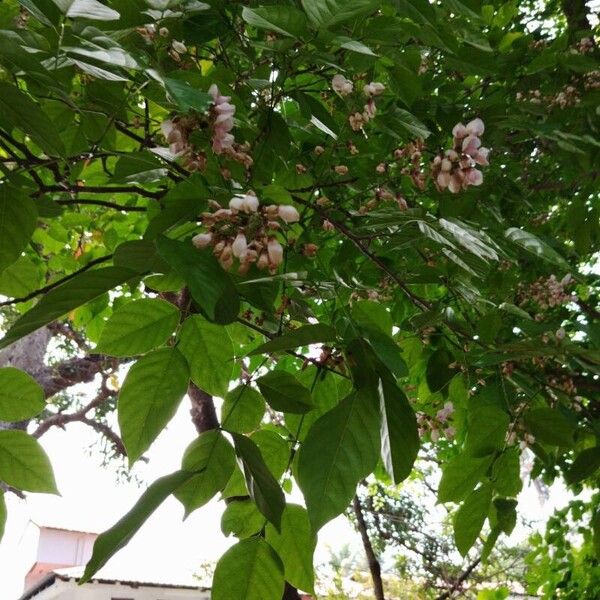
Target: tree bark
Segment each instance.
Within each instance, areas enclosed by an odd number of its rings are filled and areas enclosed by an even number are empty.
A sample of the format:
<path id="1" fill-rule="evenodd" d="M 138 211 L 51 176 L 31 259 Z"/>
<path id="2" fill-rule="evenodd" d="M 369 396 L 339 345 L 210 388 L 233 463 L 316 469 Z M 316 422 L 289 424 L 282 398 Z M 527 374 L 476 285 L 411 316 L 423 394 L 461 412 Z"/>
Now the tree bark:
<path id="1" fill-rule="evenodd" d="M 581 30 L 587 30 L 591 29 L 587 14 L 588 14 L 588 9 L 585 0 L 561 0 L 561 6 L 567 20 L 569 32 L 569 37 L 572 38 L 574 33 Z"/>
<path id="2" fill-rule="evenodd" d="M 209 430 L 218 428 L 219 424 L 212 396 L 198 387 L 193 382 L 188 387 L 188 393 L 191 403 L 191 408 L 190 412 L 193 424 L 194 424 L 199 434 Z"/>
<path id="3" fill-rule="evenodd" d="M 368 533 L 359 498 L 355 494 L 353 501 L 353 507 L 357 522 L 357 526 L 362 539 L 373 583 L 375 598 L 377 600 L 385 600 L 383 585 L 381 574 L 381 567 L 373 549 Z"/>

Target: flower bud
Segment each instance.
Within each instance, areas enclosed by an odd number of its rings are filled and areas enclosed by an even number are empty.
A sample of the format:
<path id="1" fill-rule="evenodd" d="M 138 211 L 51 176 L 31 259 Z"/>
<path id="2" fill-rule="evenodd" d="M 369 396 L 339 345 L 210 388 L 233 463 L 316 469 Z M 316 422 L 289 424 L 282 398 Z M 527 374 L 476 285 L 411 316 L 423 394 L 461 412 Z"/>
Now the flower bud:
<path id="1" fill-rule="evenodd" d="M 263 251 L 264 252 L 261 252 L 256 264 L 258 269 L 264 269 L 268 267 L 269 263 L 269 258 L 267 252 Z"/>
<path id="2" fill-rule="evenodd" d="M 336 74 L 332 79 L 331 85 L 333 90 L 340 94 L 344 96 L 350 94 L 353 90 L 353 83 L 341 74 Z"/>
<path id="3" fill-rule="evenodd" d="M 566 334 L 566 332 L 564 328 L 562 327 L 556 331 L 555 335 L 558 340 L 561 341 L 565 338 Z"/>
<path id="4" fill-rule="evenodd" d="M 466 126 L 467 133 L 471 135 L 477 136 L 481 136 L 484 132 L 485 128 L 484 123 L 480 118 L 476 118 L 468 123 Z"/>
<path id="5" fill-rule="evenodd" d="M 243 258 L 247 251 L 247 241 L 246 237 L 243 232 L 239 232 L 231 246 L 232 250 L 233 256 L 237 258 Z"/>
<path id="6" fill-rule="evenodd" d="M 317 145 L 314 149 L 314 153 L 318 156 L 324 153 L 325 152 L 325 148 L 323 146 Z"/>
<path id="7" fill-rule="evenodd" d="M 249 192 L 245 195 L 244 200 L 245 208 L 246 212 L 257 212 L 259 205 L 259 199 L 251 192 Z"/>
<path id="8" fill-rule="evenodd" d="M 280 219 L 287 223 L 294 223 L 299 221 L 300 216 L 297 210 L 294 206 L 288 205 L 280 205 L 278 208 L 278 215 Z"/>
<path id="9" fill-rule="evenodd" d="M 276 266 L 280 264 L 283 260 L 283 249 L 281 245 L 276 238 L 272 237 L 268 240 L 267 249 L 269 261 L 271 265 Z"/>
<path id="10" fill-rule="evenodd" d="M 184 43 L 180 42 L 176 40 L 172 40 L 172 49 L 179 54 L 184 54 L 187 52 L 187 48 Z"/>
<path id="11" fill-rule="evenodd" d="M 193 245 L 197 248 L 202 249 L 207 247 L 211 244 L 212 240 L 212 233 L 200 233 L 193 237 L 192 240 Z"/>
<path id="12" fill-rule="evenodd" d="M 444 158 L 441 162 L 441 170 L 445 172 L 449 172 L 450 171 L 452 167 L 452 163 L 448 158 Z"/>
<path id="13" fill-rule="evenodd" d="M 467 129 L 464 124 L 460 123 L 457 123 L 452 130 L 452 134 L 454 138 L 461 139 L 468 135 L 468 133 Z"/>
<path id="14" fill-rule="evenodd" d="M 334 167 L 334 171 L 339 175 L 346 175 L 349 171 L 348 167 L 344 165 L 338 165 Z"/>
<path id="15" fill-rule="evenodd" d="M 158 32 L 161 37 L 168 37 L 169 33 L 169 32 L 168 28 L 164 27 L 161 27 Z"/>

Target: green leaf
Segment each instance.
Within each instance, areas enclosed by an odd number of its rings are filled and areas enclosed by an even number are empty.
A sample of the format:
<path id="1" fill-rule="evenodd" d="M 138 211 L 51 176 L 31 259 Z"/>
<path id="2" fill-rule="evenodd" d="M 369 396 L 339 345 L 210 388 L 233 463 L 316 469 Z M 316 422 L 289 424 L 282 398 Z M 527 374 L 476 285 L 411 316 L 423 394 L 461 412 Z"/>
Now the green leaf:
<path id="1" fill-rule="evenodd" d="M 327 522 L 344 511 L 355 493 L 357 483 L 372 472 L 376 465 L 380 450 L 378 402 L 370 390 L 363 389 L 350 395 L 316 421 L 309 431 L 299 453 L 297 473 L 297 481 L 303 493 L 314 532 L 319 529 Z"/>
<path id="2" fill-rule="evenodd" d="M 112 527 L 100 535 L 95 542 L 92 555 L 79 582 L 81 584 L 88 582 L 91 578 L 115 553 L 126 545 L 145 522 L 162 503 L 168 497 L 193 476 L 193 474 L 185 471 L 178 471 L 154 481 L 142 495 L 131 510 Z"/>
<path id="3" fill-rule="evenodd" d="M 192 109 L 202 113 L 207 111 L 214 102 L 212 96 L 206 92 L 201 91 L 196 89 L 186 82 L 177 79 L 165 78 L 164 80 L 166 89 L 177 105 L 181 112 L 186 112 Z"/>
<path id="4" fill-rule="evenodd" d="M 457 549 L 464 558 L 477 539 L 485 522 L 490 506 L 492 495 L 492 490 L 491 486 L 487 485 L 479 488 L 470 494 L 456 513 L 454 521 L 454 536 Z"/>
<path id="5" fill-rule="evenodd" d="M 100 269 L 87 271 L 79 274 L 45 294 L 33 308 L 19 318 L 8 331 L 4 338 L 0 342 L 0 349 L 6 346 L 75 309 L 89 301 L 94 299 L 135 276 L 135 271 L 121 267 L 106 267 Z"/>
<path id="6" fill-rule="evenodd" d="M 234 441 L 236 453 L 242 464 L 248 490 L 261 513 L 280 531 L 282 514 L 285 507 L 285 500 L 283 492 L 277 481 L 273 476 L 266 465 L 258 447 L 252 440 L 245 436 L 237 433 L 231 433 Z"/>
<path id="7" fill-rule="evenodd" d="M 0 480 L 11 486 L 24 491 L 47 493 L 58 493 L 51 464 L 44 450 L 35 438 L 20 430 L 0 430 Z"/>
<path id="8" fill-rule="evenodd" d="M 448 366 L 454 362 L 454 356 L 444 348 L 440 348 L 433 353 L 428 359 L 426 373 L 427 384 L 431 392 L 436 392 L 440 391 L 447 393 L 447 386 L 457 372 Z"/>
<path id="9" fill-rule="evenodd" d="M 314 578 L 313 557 L 316 545 L 316 537 L 312 530 L 307 511 L 301 506 L 293 504 L 287 504 L 283 514 L 280 534 L 270 523 L 266 526 L 265 535 L 266 541 L 274 548 L 284 565 L 285 580 L 297 588 L 314 595 Z"/>
<path id="10" fill-rule="evenodd" d="M 542 259 L 546 261 L 566 269 L 570 267 L 563 257 L 550 246 L 534 235 L 524 230 L 517 228 L 508 228 L 505 233 L 505 237 L 514 243 Z"/>
<path id="11" fill-rule="evenodd" d="M 227 392 L 234 368 L 234 347 L 227 329 L 223 326 L 211 323 L 197 315 L 192 315 L 185 320 L 178 337 L 179 341 L 178 348 L 188 361 L 192 381 L 201 389 L 214 396 L 224 397 Z"/>
<path id="12" fill-rule="evenodd" d="M 98 343 L 94 352 L 120 357 L 139 355 L 149 351 L 165 343 L 173 332 L 178 322 L 180 313 L 179 309 L 171 303 L 161 299 L 144 298 L 127 303 L 118 308 L 104 326 Z"/>
<path id="13" fill-rule="evenodd" d="M 492 478 L 494 481 L 494 488 L 498 494 L 507 497 L 517 496 L 522 488 L 522 482 L 520 474 L 520 454 L 517 447 L 511 447 L 504 451 L 495 461 L 492 470 Z"/>
<path id="14" fill-rule="evenodd" d="M 174 415 L 187 389 L 189 377 L 188 365 L 181 353 L 176 348 L 163 348 L 154 351 L 141 358 L 130 368 L 119 394 L 118 403 L 118 416 L 121 434 L 131 465 L 145 452 Z"/>
<path id="15" fill-rule="evenodd" d="M 334 341 L 336 338 L 335 330 L 330 326 L 322 324 L 309 324 L 277 337 L 259 346 L 247 354 L 250 356 L 261 354 L 273 353 L 278 351 L 294 349 L 303 346 L 318 343 Z"/>
<path id="16" fill-rule="evenodd" d="M 16 422 L 29 419 L 41 412 L 45 406 L 45 400 L 44 391 L 34 378 L 21 370 L 11 367 L 0 368 L 0 421 Z"/>
<path id="17" fill-rule="evenodd" d="M 52 0 L 67 17 L 74 19 L 80 18 L 93 20 L 108 21 L 118 20 L 121 16 L 118 12 L 106 6 L 97 0 Z"/>
<path id="18" fill-rule="evenodd" d="M 495 498 L 489 514 L 491 528 L 499 530 L 507 535 L 510 535 L 516 525 L 517 515 L 516 511 L 517 501 L 511 499 Z"/>
<path id="19" fill-rule="evenodd" d="M 0 81 L 0 111 L 2 122 L 8 122 L 11 127 L 19 129 L 30 136 L 34 143 L 51 155 L 58 156 L 65 156 L 65 149 L 58 131 L 53 123 L 40 107 L 31 100 L 29 96 L 13 85 Z"/>
<path id="20" fill-rule="evenodd" d="M 245 433 L 253 431 L 258 428 L 265 412 L 265 402 L 263 398 L 255 389 L 248 385 L 241 385 L 226 394 L 221 410 L 221 421 L 222 427 L 230 431 L 241 433 Z"/>
<path id="21" fill-rule="evenodd" d="M 186 516 L 196 509 L 207 503 L 215 494 L 224 489 L 233 473 L 236 462 L 234 449 L 219 430 L 211 430 L 203 433 L 189 445 L 184 454 L 182 461 L 182 469 L 196 473 L 176 491 L 175 495 L 184 506 Z"/>
<path id="22" fill-rule="evenodd" d="M 487 456 L 479 458 L 472 457 L 465 454 L 459 454 L 450 460 L 444 468 L 438 491 L 438 502 L 442 503 L 447 502 L 458 502 L 466 497 L 475 487 L 478 482 L 483 478 L 493 461 L 493 456 Z"/>
<path id="23" fill-rule="evenodd" d="M 0 294 L 13 298 L 23 297 L 36 290 L 41 286 L 41 269 L 31 260 L 25 256 L 21 256 L 0 274 Z"/>
<path id="24" fill-rule="evenodd" d="M 394 105 L 388 113 L 375 118 L 375 120 L 379 127 L 394 138 L 403 140 L 417 138 L 426 139 L 431 133 L 425 125 L 411 113 Z"/>
<path id="25" fill-rule="evenodd" d="M 113 262 L 115 266 L 119 266 L 134 270 L 140 274 L 144 274 L 156 271 L 162 272 L 164 268 L 168 268 L 159 256 L 155 245 L 152 241 L 144 239 L 132 240 L 121 243 L 116 248 L 113 255 Z"/>
<path id="26" fill-rule="evenodd" d="M 277 432 L 265 429 L 261 429 L 251 434 L 250 438 L 258 447 L 265 463 L 274 477 L 279 480 L 285 472 L 288 466 L 290 459 L 290 448 L 288 442 Z"/>
<path id="27" fill-rule="evenodd" d="M 5 500 L 3 492 L 0 492 L 0 542 L 2 539 L 4 534 L 7 517 L 7 509 Z"/>
<path id="28" fill-rule="evenodd" d="M 484 456 L 502 448 L 504 444 L 510 420 L 509 416 L 506 412 L 495 406 L 478 406 L 469 412 L 468 416 L 467 435 L 465 443 L 465 448 L 466 452 L 476 457 Z"/>
<path id="29" fill-rule="evenodd" d="M 573 445 L 573 440 L 574 428 L 568 419 L 558 410 L 542 407 L 532 409 L 525 414 L 524 420 L 527 428 L 535 437 L 537 441 L 548 444 L 558 446 L 565 446 L 569 447 Z"/>
<path id="30" fill-rule="evenodd" d="M 157 242 L 160 255 L 186 282 L 193 298 L 203 310 L 209 320 L 224 324 L 231 323 L 236 319 L 239 312 L 240 304 L 238 293 L 230 277 L 222 268 L 211 252 L 196 250 L 192 244 L 161 237 Z"/>
<path id="31" fill-rule="evenodd" d="M 281 600 L 284 588 L 284 577 L 281 562 L 269 544 L 259 537 L 255 537 L 241 541 L 229 549 L 220 559 L 217 564 L 214 575 L 211 596 L 211 600 Z"/>
<path id="32" fill-rule="evenodd" d="M 17 260 L 29 242 L 36 227 L 38 215 L 36 206 L 33 200 L 15 188 L 4 183 L 0 187 L 0 274 Z"/>
<path id="33" fill-rule="evenodd" d="M 378 330 L 372 330 L 370 331 L 365 331 L 365 335 L 379 360 L 397 377 L 404 377 L 408 375 L 408 367 L 402 355 L 402 350 L 396 341 L 388 335 Z"/>
<path id="34" fill-rule="evenodd" d="M 588 448 L 579 453 L 571 466 L 565 474 L 565 478 L 568 484 L 573 484 L 593 476 L 600 467 L 600 447 L 594 447 L 592 448 Z"/>
<path id="35" fill-rule="evenodd" d="M 307 20 L 305 14 L 291 6 L 281 6 L 273 5 L 252 9 L 245 6 L 242 11 L 242 18 L 249 24 L 257 28 L 276 32 L 289 37 L 301 37 L 306 31 Z"/>
<path id="36" fill-rule="evenodd" d="M 300 414 L 308 412 L 314 408 L 314 404 L 309 390 L 299 383 L 297 379 L 291 374 L 282 370 L 278 369 L 269 372 L 265 375 L 259 378 L 256 382 L 261 392 L 271 407 L 278 411 L 296 413 Z"/>
<path id="37" fill-rule="evenodd" d="M 311 22 L 318 28 L 327 28 L 358 16 L 375 9 L 378 3 L 374 0 L 302 0 L 302 5 Z"/>
<path id="38" fill-rule="evenodd" d="M 381 429 L 381 457 L 386 470 L 395 484 L 398 484 L 410 475 L 419 450 L 419 440 L 416 416 L 405 395 L 395 383 L 386 379 L 382 379 L 380 390 Z"/>
<path id="39" fill-rule="evenodd" d="M 228 536 L 232 534 L 241 539 L 249 537 L 258 533 L 263 529 L 265 520 L 263 515 L 259 512 L 254 502 L 250 499 L 237 499 L 229 502 L 226 507 L 221 519 L 221 529 L 224 535 Z"/>

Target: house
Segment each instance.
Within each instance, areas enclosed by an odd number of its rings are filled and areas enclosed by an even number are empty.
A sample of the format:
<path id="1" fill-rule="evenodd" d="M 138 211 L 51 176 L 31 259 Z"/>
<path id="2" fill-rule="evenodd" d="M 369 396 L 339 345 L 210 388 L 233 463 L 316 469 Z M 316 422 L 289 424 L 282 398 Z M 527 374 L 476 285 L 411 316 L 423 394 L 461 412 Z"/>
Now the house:
<path id="1" fill-rule="evenodd" d="M 79 585 L 79 580 L 83 573 L 84 566 L 91 556 L 94 542 L 98 534 L 44 526 L 37 526 L 37 551 L 34 563 L 29 570 L 25 578 L 24 593 L 19 600 L 210 600 L 210 589 L 201 586 L 193 577 L 176 580 L 156 574 L 135 574 L 130 571 L 123 573 L 111 566 L 103 568 L 87 583 Z"/>

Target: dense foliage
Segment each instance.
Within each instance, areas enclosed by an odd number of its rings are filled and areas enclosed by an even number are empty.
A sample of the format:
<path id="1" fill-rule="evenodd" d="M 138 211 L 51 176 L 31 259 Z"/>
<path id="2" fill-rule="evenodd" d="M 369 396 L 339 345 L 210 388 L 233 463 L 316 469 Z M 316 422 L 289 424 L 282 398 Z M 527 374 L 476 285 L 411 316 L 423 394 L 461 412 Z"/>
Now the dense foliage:
<path id="1" fill-rule="evenodd" d="M 240 539 L 217 564 L 213 585 L 214 600 L 277 600 L 297 589 L 313 592 L 313 553 L 317 531 L 351 504 L 358 482 L 370 476 L 388 485 L 409 478 L 421 445 L 434 455 L 443 470 L 437 500 L 455 507 L 454 541 L 463 557 L 483 535 L 478 557 L 485 561 L 497 540 L 514 529 L 521 487 L 520 456 L 524 451 L 536 456 L 532 478 L 564 478 L 575 492 L 597 484 L 600 461 L 600 328 L 597 320 L 600 290 L 594 268 L 600 235 L 598 194 L 600 74 L 597 49 L 582 0 L 542 3 L 495 0 L 288 0 L 255 2 L 176 0 L 25 0 L 0 3 L 0 293 L 6 297 L 1 347 L 9 350 L 44 328 L 59 336 L 71 361 L 85 353 L 104 377 L 98 400 L 76 413 L 83 419 L 92 408 L 99 419 L 115 406 L 118 366 L 132 363 L 117 395 L 120 438 L 102 422 L 97 428 L 134 463 L 145 453 L 188 394 L 199 435 L 183 456 L 181 469 L 152 483 L 129 514 L 99 538 L 84 578 L 91 577 L 169 495 L 174 494 L 190 513 L 218 494 L 225 499 L 224 532 Z M 44 450 L 21 422 L 35 419 L 41 428 L 68 422 L 68 401 L 14 365 L 0 369 L 0 419 L 8 423 L 0 433 L 0 478 L 12 491 L 53 492 L 56 486 Z M 569 514 L 592 525 L 583 551 L 594 569 L 600 540 L 600 511 L 586 503 Z M 561 597 L 555 576 L 532 577 L 531 590 Z M 298 485 L 306 507 L 285 501 Z"/>

